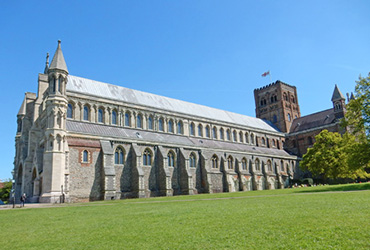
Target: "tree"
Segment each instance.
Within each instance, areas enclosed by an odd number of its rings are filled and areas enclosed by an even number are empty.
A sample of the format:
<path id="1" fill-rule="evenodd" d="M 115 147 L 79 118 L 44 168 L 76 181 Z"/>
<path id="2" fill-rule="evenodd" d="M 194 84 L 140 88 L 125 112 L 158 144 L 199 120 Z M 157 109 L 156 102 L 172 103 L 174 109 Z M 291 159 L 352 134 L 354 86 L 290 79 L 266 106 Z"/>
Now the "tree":
<path id="1" fill-rule="evenodd" d="M 329 132 L 328 130 L 324 130 L 315 137 L 316 141 L 312 148 L 309 148 L 307 152 L 303 157 L 303 160 L 299 163 L 303 170 L 308 170 L 315 176 L 321 176 L 325 179 L 329 178 L 335 180 L 341 178 L 348 178 L 367 177 L 366 173 L 362 168 L 358 168 L 356 164 L 349 164 L 349 160 L 354 160 L 349 156 L 353 149 L 354 145 L 358 144 L 354 135 L 347 133 L 342 136 L 336 132 Z"/>
<path id="2" fill-rule="evenodd" d="M 350 133 L 356 137 L 356 143 L 353 144 L 352 148 L 348 148 L 347 151 L 349 157 L 348 162 L 352 169 L 369 168 L 370 164 L 370 72 L 367 77 L 363 78 L 360 76 L 355 88 L 355 98 L 352 98 L 347 105 L 347 111 L 345 117 L 342 121 L 342 125 L 346 127 Z"/>
<path id="3" fill-rule="evenodd" d="M 0 198 L 2 201 L 6 201 L 9 200 L 10 194 L 12 188 L 12 184 L 11 180 L 9 180 L 4 182 L 4 186 L 1 188 L 0 189 Z"/>

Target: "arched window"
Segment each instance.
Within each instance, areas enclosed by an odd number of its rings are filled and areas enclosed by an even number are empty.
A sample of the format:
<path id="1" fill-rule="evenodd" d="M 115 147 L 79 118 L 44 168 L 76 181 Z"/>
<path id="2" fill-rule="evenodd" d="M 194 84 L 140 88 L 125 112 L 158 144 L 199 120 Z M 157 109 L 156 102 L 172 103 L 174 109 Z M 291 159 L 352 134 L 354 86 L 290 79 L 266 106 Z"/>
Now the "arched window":
<path id="1" fill-rule="evenodd" d="M 198 127 L 198 135 L 199 137 L 203 137 L 203 129 L 201 124 L 199 124 Z"/>
<path id="2" fill-rule="evenodd" d="M 212 137 L 213 139 L 217 139 L 217 128 L 215 127 L 213 127 L 212 132 Z"/>
<path id="3" fill-rule="evenodd" d="M 295 99 L 292 95 L 291 98 L 291 99 L 293 103 L 295 103 Z"/>
<path id="4" fill-rule="evenodd" d="M 195 168 L 196 166 L 196 157 L 194 153 L 191 153 L 189 157 L 189 164 L 190 168 Z"/>
<path id="5" fill-rule="evenodd" d="M 142 128 L 142 116 L 143 115 L 139 114 L 137 116 L 137 126 L 135 127 L 139 128 Z"/>
<path id="6" fill-rule="evenodd" d="M 162 132 L 164 131 L 164 123 L 163 118 L 160 118 L 158 121 L 158 130 Z"/>
<path id="7" fill-rule="evenodd" d="M 262 145 L 265 145 L 266 143 L 265 138 L 263 136 L 261 139 L 262 143 Z"/>
<path id="8" fill-rule="evenodd" d="M 246 131 L 245 136 L 245 142 L 248 143 L 249 143 L 249 135 Z"/>
<path id="9" fill-rule="evenodd" d="M 252 132 L 250 136 L 250 141 L 253 146 L 255 144 L 255 140 L 254 135 Z"/>
<path id="10" fill-rule="evenodd" d="M 146 166 L 150 166 L 152 161 L 152 157 L 151 153 L 149 149 L 145 149 L 144 153 L 143 154 L 143 165 Z"/>
<path id="11" fill-rule="evenodd" d="M 223 140 L 224 140 L 224 130 L 222 127 L 220 130 L 220 139 Z"/>
<path id="12" fill-rule="evenodd" d="M 104 114 L 102 109 L 100 107 L 98 110 L 98 121 L 99 123 L 103 123 L 104 121 Z"/>
<path id="13" fill-rule="evenodd" d="M 122 148 L 121 147 L 117 147 L 115 153 L 115 164 L 120 164 L 122 165 L 124 161 L 124 152 Z"/>
<path id="14" fill-rule="evenodd" d="M 243 143 L 243 133 L 241 132 L 239 132 L 239 142 Z"/>
<path id="15" fill-rule="evenodd" d="M 89 107 L 86 105 L 85 104 L 83 111 L 83 120 L 88 121 L 89 121 L 90 114 L 89 114 L 90 112 Z"/>
<path id="16" fill-rule="evenodd" d="M 276 147 L 276 142 L 274 138 L 272 141 L 272 146 L 275 147 Z"/>
<path id="17" fill-rule="evenodd" d="M 270 101 L 272 104 L 274 101 L 274 100 L 273 96 L 271 96 Z"/>
<path id="18" fill-rule="evenodd" d="M 288 121 L 291 121 L 291 116 L 289 112 L 288 115 Z"/>
<path id="19" fill-rule="evenodd" d="M 233 159 L 230 155 L 227 160 L 228 162 L 228 169 L 233 169 Z"/>
<path id="20" fill-rule="evenodd" d="M 149 116 L 148 121 L 148 128 L 149 130 L 153 130 L 153 117 L 151 116 Z"/>
<path id="21" fill-rule="evenodd" d="M 54 77 L 52 80 L 52 93 L 55 93 L 56 91 L 56 80 Z"/>
<path id="22" fill-rule="evenodd" d="M 226 133 L 226 137 L 229 142 L 231 140 L 231 136 L 229 128 Z"/>
<path id="23" fill-rule="evenodd" d="M 272 165 L 270 160 L 268 160 L 267 163 L 267 167 L 269 172 L 272 172 Z"/>
<path id="24" fill-rule="evenodd" d="M 88 163 L 89 159 L 89 152 L 86 150 L 84 150 L 82 154 L 83 154 L 82 157 L 82 162 L 84 163 Z"/>
<path id="25" fill-rule="evenodd" d="M 260 171 L 261 169 L 260 162 L 258 158 L 255 160 L 255 167 L 256 171 Z"/>
<path id="26" fill-rule="evenodd" d="M 218 168 L 218 159 L 216 155 L 215 155 L 211 158 L 212 168 Z"/>
<path id="27" fill-rule="evenodd" d="M 179 121 L 177 124 L 177 134 L 183 134 L 183 125 L 182 121 Z"/>
<path id="28" fill-rule="evenodd" d="M 168 164 L 169 167 L 173 167 L 175 166 L 174 161 L 175 163 L 175 158 L 173 152 L 169 152 L 167 156 Z"/>
<path id="29" fill-rule="evenodd" d="M 235 130 L 233 132 L 233 141 L 236 142 L 237 140 L 237 134 Z"/>
<path id="30" fill-rule="evenodd" d="M 112 123 L 113 125 L 117 125 L 117 113 L 114 109 L 112 112 Z"/>
<path id="31" fill-rule="evenodd" d="M 209 138 L 210 138 L 210 129 L 208 125 L 207 125 L 205 129 L 206 137 Z"/>
<path id="32" fill-rule="evenodd" d="M 168 122 L 168 131 L 169 133 L 173 133 L 174 132 L 173 123 L 172 119 L 171 118 Z"/>
<path id="33" fill-rule="evenodd" d="M 245 158 L 243 158 L 242 161 L 242 168 L 243 170 L 247 170 L 247 162 Z"/>
<path id="34" fill-rule="evenodd" d="M 125 119 L 124 123 L 126 127 L 130 127 L 130 123 L 131 125 L 130 120 L 130 113 L 126 112 L 125 115 Z"/>
<path id="35" fill-rule="evenodd" d="M 194 123 L 191 123 L 190 126 L 190 134 L 191 136 L 195 136 L 195 127 Z"/>
<path id="36" fill-rule="evenodd" d="M 69 103 L 67 109 L 67 118 L 73 118 L 73 108 L 72 104 Z"/>
<path id="37" fill-rule="evenodd" d="M 284 91 L 283 95 L 283 99 L 286 101 L 288 101 L 288 97 L 286 93 Z"/>

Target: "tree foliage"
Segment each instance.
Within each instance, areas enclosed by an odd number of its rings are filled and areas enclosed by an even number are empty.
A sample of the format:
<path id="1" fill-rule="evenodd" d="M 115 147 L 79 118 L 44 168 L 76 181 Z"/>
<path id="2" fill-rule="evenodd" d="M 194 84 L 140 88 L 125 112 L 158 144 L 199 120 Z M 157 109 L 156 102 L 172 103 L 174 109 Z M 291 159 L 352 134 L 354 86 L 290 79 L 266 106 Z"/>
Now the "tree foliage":
<path id="1" fill-rule="evenodd" d="M 368 177 L 363 168 L 359 168 L 357 164 L 353 164 L 349 161 L 355 160 L 351 156 L 355 145 L 357 148 L 358 144 L 354 135 L 346 133 L 342 136 L 336 132 L 329 132 L 328 130 L 324 130 L 315 137 L 316 141 L 312 148 L 309 148 L 307 152 L 303 157 L 303 159 L 300 163 L 303 170 L 308 170 L 315 176 L 321 176 L 325 179 L 353 178 L 362 177 L 360 178 Z"/>
<path id="2" fill-rule="evenodd" d="M 11 180 L 7 180 L 9 181 L 4 182 L 4 186 L 1 188 L 0 189 L 0 198 L 2 201 L 6 201 L 9 200 L 10 194 L 12 188 L 12 184 Z"/>

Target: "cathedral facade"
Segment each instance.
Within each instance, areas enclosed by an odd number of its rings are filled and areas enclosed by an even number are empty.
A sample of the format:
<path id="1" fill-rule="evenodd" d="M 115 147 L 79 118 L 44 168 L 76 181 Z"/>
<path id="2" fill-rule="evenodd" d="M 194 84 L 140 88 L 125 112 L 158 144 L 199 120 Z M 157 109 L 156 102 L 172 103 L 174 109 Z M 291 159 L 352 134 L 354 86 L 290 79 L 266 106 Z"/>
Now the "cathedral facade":
<path id="1" fill-rule="evenodd" d="M 296 87 L 278 81 L 255 91 L 256 109 L 257 118 L 251 117 L 109 84 L 75 76 L 69 74 L 59 40 L 57 49 L 49 66 L 48 61 L 43 74 L 38 76 L 38 93 L 26 93 L 17 117 L 18 127 L 16 137 L 16 154 L 14 164 L 14 173 L 16 198 L 25 192 L 32 202 L 67 202 L 196 194 L 203 193 L 230 192 L 284 188 L 289 186 L 289 181 L 299 172 L 297 146 L 289 148 L 294 138 L 303 137 L 316 126 L 316 132 L 324 126 L 335 125 L 345 106 L 339 90 L 335 97 L 334 117 L 322 126 L 318 123 L 310 127 L 304 121 L 300 114 Z"/>

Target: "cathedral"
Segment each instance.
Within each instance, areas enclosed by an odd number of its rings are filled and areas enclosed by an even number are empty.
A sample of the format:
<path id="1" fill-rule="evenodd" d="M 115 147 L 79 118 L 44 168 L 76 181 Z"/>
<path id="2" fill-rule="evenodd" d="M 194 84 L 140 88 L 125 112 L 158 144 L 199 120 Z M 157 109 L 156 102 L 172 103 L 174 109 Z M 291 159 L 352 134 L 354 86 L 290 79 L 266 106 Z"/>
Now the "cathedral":
<path id="1" fill-rule="evenodd" d="M 16 153 L 14 163 L 15 194 L 17 201 L 22 193 L 26 193 L 31 202 L 54 203 L 181 195 L 190 195 L 204 193 L 229 192 L 284 188 L 290 186 L 290 180 L 301 174 L 298 166 L 299 158 L 314 141 L 314 136 L 324 128 L 339 129 L 338 120 L 345 111 L 345 99 L 336 86 L 332 101 L 335 108 L 301 118 L 296 88 L 279 81 L 254 91 L 256 106 L 256 118 L 196 104 L 70 75 L 61 48 L 59 41 L 50 65 L 47 60 L 44 73 L 38 75 L 38 93 L 26 93 L 17 116 Z"/>

